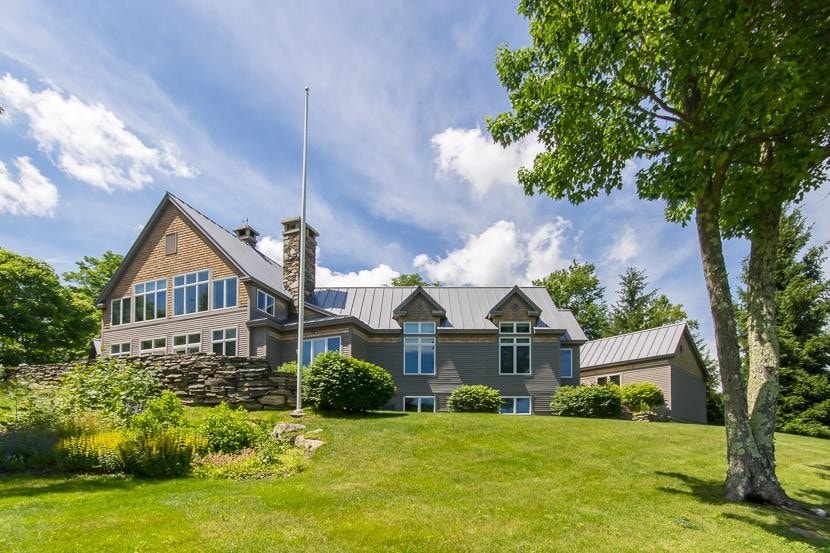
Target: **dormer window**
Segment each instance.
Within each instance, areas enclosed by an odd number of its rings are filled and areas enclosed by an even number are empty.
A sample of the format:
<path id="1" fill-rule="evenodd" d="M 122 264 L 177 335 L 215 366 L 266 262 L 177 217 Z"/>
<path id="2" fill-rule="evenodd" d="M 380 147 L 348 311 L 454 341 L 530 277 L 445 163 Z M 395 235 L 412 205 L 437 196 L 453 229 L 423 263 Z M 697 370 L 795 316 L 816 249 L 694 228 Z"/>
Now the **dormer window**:
<path id="1" fill-rule="evenodd" d="M 434 375 L 436 371 L 435 360 L 436 346 L 435 333 L 436 326 L 434 322 L 407 322 L 403 324 L 404 336 L 404 374 L 411 375 Z"/>
<path id="2" fill-rule="evenodd" d="M 531 326 L 529 322 L 499 322 L 500 335 L 499 342 L 499 372 L 503 375 L 529 375 L 531 371 Z"/>

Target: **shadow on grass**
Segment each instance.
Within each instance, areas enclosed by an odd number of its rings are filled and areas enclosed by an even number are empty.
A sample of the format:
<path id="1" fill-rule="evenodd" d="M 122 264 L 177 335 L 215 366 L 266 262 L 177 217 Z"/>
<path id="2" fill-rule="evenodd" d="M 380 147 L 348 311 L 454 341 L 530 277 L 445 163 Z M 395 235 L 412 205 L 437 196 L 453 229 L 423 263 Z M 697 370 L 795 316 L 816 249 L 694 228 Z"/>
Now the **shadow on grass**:
<path id="1" fill-rule="evenodd" d="M 823 545 L 830 544 L 830 523 L 825 519 L 808 517 L 773 507 L 757 504 L 739 504 L 728 501 L 725 497 L 724 481 L 701 479 L 684 473 L 656 471 L 657 475 L 677 479 L 683 487 L 660 486 L 659 490 L 665 493 L 690 496 L 701 502 L 713 505 L 734 505 L 748 508 L 752 515 L 738 514 L 729 512 L 721 513 L 721 517 L 738 521 L 758 527 L 772 534 L 791 540 L 797 540 L 813 546 L 818 543 Z M 822 490 L 800 490 L 801 493 L 817 498 L 825 504 L 830 500 L 830 492 Z M 774 517 L 774 522 L 769 522 L 763 518 Z"/>
<path id="2" fill-rule="evenodd" d="M 23 474 L 0 475 L 0 497 L 29 497 L 57 493 L 82 493 L 119 490 L 130 490 L 141 484 L 163 482 L 159 480 L 146 480 L 114 475 L 110 476 L 47 476 L 22 473 Z"/>
<path id="3" fill-rule="evenodd" d="M 827 480 L 830 480 L 830 465 L 825 465 L 819 464 L 817 465 L 807 465 L 811 468 L 818 469 L 820 477 Z"/>

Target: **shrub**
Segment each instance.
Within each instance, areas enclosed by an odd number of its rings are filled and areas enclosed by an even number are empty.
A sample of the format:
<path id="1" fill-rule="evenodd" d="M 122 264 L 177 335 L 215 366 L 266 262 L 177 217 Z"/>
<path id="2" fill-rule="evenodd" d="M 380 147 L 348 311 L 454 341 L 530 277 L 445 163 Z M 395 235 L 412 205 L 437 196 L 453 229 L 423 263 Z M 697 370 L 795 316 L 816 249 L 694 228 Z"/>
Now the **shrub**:
<path id="1" fill-rule="evenodd" d="M 284 373 L 292 374 L 296 375 L 297 371 L 297 361 L 288 361 L 278 366 L 276 369 L 277 372 Z"/>
<path id="2" fill-rule="evenodd" d="M 194 453 L 194 449 L 180 433 L 173 430 L 166 430 L 158 433 L 145 435 L 137 434 L 119 444 L 119 451 L 123 464 L 125 472 L 138 476 L 157 478 L 184 476 L 190 472 Z"/>
<path id="3" fill-rule="evenodd" d="M 130 365 L 114 359 L 74 366 L 63 379 L 61 392 L 74 410 L 99 409 L 112 416 L 122 423 L 126 423 L 131 416 L 143 410 L 147 401 L 158 396 L 162 390 L 159 382 L 150 370 L 136 365 Z"/>
<path id="4" fill-rule="evenodd" d="M 100 473 L 107 474 L 123 472 L 124 466 L 119 448 L 124 441 L 122 432 L 112 431 L 88 435 L 83 435 L 63 439 L 57 444 L 56 453 L 58 467 L 65 472 L 76 473 Z"/>
<path id="5" fill-rule="evenodd" d="M 391 376 L 384 368 L 362 360 L 343 356 L 335 352 L 328 352 L 317 357 L 307 371 L 304 381 L 303 393 L 306 400 L 315 410 L 324 411 L 334 410 L 348 412 L 362 412 L 379 409 L 389 402 L 397 390 Z"/>
<path id="6" fill-rule="evenodd" d="M 627 384 L 621 387 L 621 396 L 622 404 L 633 411 L 648 411 L 664 404 L 664 399 L 662 391 L 654 384 L 650 382 L 642 382 L 638 383 Z"/>
<path id="7" fill-rule="evenodd" d="M 0 434 L 0 471 L 41 470 L 53 467 L 56 461 L 55 454 L 55 446 L 59 438 L 57 434 L 49 430 L 32 428 L 11 430 Z"/>
<path id="8" fill-rule="evenodd" d="M 621 395 L 620 388 L 614 385 L 583 386 L 562 386 L 557 391 L 551 403 L 552 412 L 557 415 L 564 416 L 611 418 L 621 416 Z"/>
<path id="9" fill-rule="evenodd" d="M 811 422 L 826 426 L 830 426 L 830 399 L 827 399 L 819 403 L 813 405 L 801 413 L 798 418 L 806 422 Z"/>
<path id="10" fill-rule="evenodd" d="M 830 427 L 821 424 L 815 421 L 794 420 L 785 424 L 781 427 L 781 431 L 785 433 L 795 434 L 812 437 L 830 439 Z"/>
<path id="11" fill-rule="evenodd" d="M 494 413 L 499 412 L 502 402 L 500 394 L 496 389 L 483 385 L 462 385 L 453 390 L 448 400 L 448 407 L 450 411 L 459 412 L 471 412 Z"/>
<path id="12" fill-rule="evenodd" d="M 232 409 L 224 402 L 209 411 L 199 429 L 199 433 L 207 440 L 207 449 L 212 452 L 233 453 L 244 449 L 254 447 L 266 437 L 266 431 L 252 422 L 247 412 L 241 408 L 237 409 Z"/>
<path id="13" fill-rule="evenodd" d="M 132 418 L 129 422 L 130 427 L 140 434 L 149 434 L 158 432 L 165 429 L 183 427 L 185 423 L 184 407 L 180 399 L 172 391 L 163 391 L 159 397 L 148 400 L 144 411 Z"/>
<path id="14" fill-rule="evenodd" d="M 309 465 L 309 459 L 301 450 L 272 441 L 267 441 L 255 449 L 245 449 L 232 454 L 220 453 L 212 453 L 195 460 L 193 473 L 196 477 L 222 479 L 259 479 L 290 475 L 304 470 Z"/>

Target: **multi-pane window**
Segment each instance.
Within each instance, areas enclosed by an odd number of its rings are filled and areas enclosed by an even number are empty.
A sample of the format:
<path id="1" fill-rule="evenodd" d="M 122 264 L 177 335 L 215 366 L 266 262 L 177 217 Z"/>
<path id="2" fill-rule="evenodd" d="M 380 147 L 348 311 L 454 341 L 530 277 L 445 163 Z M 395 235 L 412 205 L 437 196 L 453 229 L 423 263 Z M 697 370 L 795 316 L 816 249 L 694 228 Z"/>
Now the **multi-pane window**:
<path id="1" fill-rule="evenodd" d="M 174 315 L 180 315 L 193 313 L 207 311 L 209 306 L 208 301 L 208 289 L 209 271 L 200 271 L 174 277 L 174 285 L 173 289 L 174 297 Z"/>
<path id="2" fill-rule="evenodd" d="M 604 384 L 611 383 L 618 385 L 621 385 L 621 375 L 617 374 L 613 375 L 610 375 L 597 377 L 596 382 L 600 385 Z"/>
<path id="3" fill-rule="evenodd" d="M 573 378 L 572 355 L 572 348 L 560 348 L 560 376 L 566 378 Z"/>
<path id="4" fill-rule="evenodd" d="M 404 399 L 404 412 L 435 412 L 437 403 L 435 396 L 406 396 Z"/>
<path id="5" fill-rule="evenodd" d="M 517 396 L 515 397 L 502 397 L 502 403 L 500 411 L 501 414 L 523 415 L 527 415 L 531 414 L 531 397 L 526 397 Z"/>
<path id="6" fill-rule="evenodd" d="M 436 371 L 435 364 L 436 341 L 435 336 L 435 322 L 406 322 L 404 326 L 404 374 L 421 374 L 434 375 Z"/>
<path id="7" fill-rule="evenodd" d="M 257 290 L 257 309 L 269 315 L 274 316 L 276 315 L 275 306 L 275 297 L 261 290 Z"/>
<path id="8" fill-rule="evenodd" d="M 331 351 L 340 352 L 341 348 L 341 340 L 340 336 L 334 336 L 330 337 L 322 337 L 309 339 L 303 341 L 303 367 L 308 365 L 320 354 Z"/>
<path id="9" fill-rule="evenodd" d="M 237 356 L 237 328 L 225 328 L 227 329 L 212 330 L 212 351 L 217 354 L 228 356 Z"/>
<path id="10" fill-rule="evenodd" d="M 166 291 L 167 282 L 165 278 L 160 280 L 148 281 L 134 285 L 134 311 L 135 315 L 134 320 L 137 322 L 162 318 L 166 316 Z"/>
<path id="11" fill-rule="evenodd" d="M 235 307 L 237 304 L 237 277 L 231 277 L 213 281 L 213 310 Z"/>
<path id="12" fill-rule="evenodd" d="M 166 354 L 166 337 L 158 337 L 160 338 L 144 339 L 140 340 L 139 345 L 140 346 L 139 351 L 140 355 L 161 355 Z"/>
<path id="13" fill-rule="evenodd" d="M 111 314 L 111 325 L 114 326 L 130 323 L 131 321 L 131 298 L 129 297 L 117 299 L 113 300 L 112 299 L 110 312 Z"/>
<path id="14" fill-rule="evenodd" d="M 173 353 L 198 353 L 201 349 L 201 333 L 192 333 L 184 335 L 178 335 L 173 337 L 172 349 Z"/>
<path id="15" fill-rule="evenodd" d="M 122 357 L 129 356 L 131 352 L 131 346 L 130 342 L 124 342 L 126 343 L 111 344 L 110 349 L 110 357 Z"/>
<path id="16" fill-rule="evenodd" d="M 499 344 L 500 366 L 500 374 L 531 374 L 531 324 L 526 322 L 502 322 L 499 326 L 500 333 Z"/>

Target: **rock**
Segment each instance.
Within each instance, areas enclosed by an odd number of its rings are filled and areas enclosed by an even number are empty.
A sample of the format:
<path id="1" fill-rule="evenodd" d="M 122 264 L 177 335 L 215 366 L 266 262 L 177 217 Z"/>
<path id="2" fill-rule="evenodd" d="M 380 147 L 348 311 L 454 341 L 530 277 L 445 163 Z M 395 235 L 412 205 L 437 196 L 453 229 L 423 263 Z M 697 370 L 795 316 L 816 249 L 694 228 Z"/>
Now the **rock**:
<path id="1" fill-rule="evenodd" d="M 312 453 L 321 447 L 325 443 L 321 440 L 315 439 L 310 439 L 303 436 L 297 436 L 294 441 L 294 446 L 304 449 L 310 453 Z"/>
<path id="2" fill-rule="evenodd" d="M 303 431 L 306 428 L 304 424 L 292 423 L 278 423 L 273 429 L 271 433 L 272 437 L 279 439 L 281 438 L 283 434 L 290 433 L 295 433 Z"/>
<path id="3" fill-rule="evenodd" d="M 319 434 L 323 432 L 323 429 L 321 428 L 317 428 L 319 429 L 316 429 L 305 434 Z"/>

